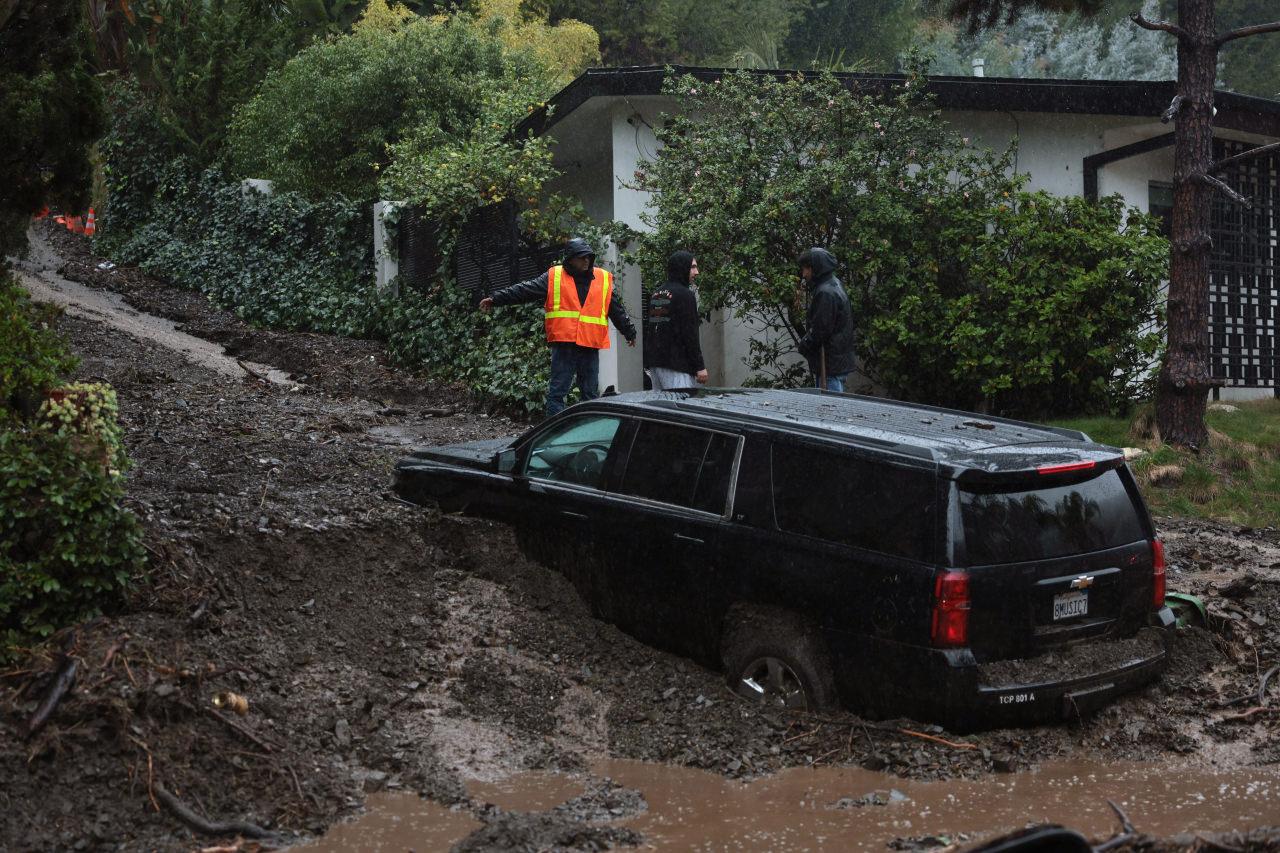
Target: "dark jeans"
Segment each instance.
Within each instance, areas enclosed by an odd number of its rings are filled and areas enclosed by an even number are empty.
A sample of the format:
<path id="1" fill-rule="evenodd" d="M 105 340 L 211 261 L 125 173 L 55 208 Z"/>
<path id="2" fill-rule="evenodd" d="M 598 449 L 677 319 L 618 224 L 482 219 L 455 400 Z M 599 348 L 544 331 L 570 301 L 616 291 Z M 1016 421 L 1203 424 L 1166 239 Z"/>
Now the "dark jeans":
<path id="1" fill-rule="evenodd" d="M 549 418 L 566 408 L 565 399 L 576 381 L 583 401 L 594 399 L 599 396 L 599 350 L 570 343 L 552 343 L 551 348 L 551 369 L 546 404 L 546 414 Z"/>

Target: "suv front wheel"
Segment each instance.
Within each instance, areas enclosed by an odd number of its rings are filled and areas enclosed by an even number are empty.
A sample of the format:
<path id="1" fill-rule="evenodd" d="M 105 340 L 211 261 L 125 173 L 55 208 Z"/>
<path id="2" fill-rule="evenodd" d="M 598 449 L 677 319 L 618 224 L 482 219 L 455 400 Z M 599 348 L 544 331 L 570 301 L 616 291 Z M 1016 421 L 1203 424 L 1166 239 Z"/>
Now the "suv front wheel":
<path id="1" fill-rule="evenodd" d="M 805 711 L 820 711 L 835 707 L 836 701 L 832 673 L 825 646 L 814 630 L 799 617 L 786 611 L 763 608 L 738 607 L 730 615 L 721 650 L 728 685 L 740 697 L 766 706 Z"/>

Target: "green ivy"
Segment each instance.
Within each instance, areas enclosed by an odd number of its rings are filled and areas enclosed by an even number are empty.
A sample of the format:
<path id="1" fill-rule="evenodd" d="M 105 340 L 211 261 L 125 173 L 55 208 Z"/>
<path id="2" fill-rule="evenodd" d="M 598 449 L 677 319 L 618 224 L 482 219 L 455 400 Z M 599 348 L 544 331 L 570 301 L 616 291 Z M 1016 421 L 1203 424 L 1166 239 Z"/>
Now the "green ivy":
<path id="1" fill-rule="evenodd" d="M 135 517 L 121 506 L 127 460 L 121 441 L 114 390 L 99 384 L 60 384 L 59 376 L 75 363 L 49 326 L 49 315 L 32 307 L 17 283 L 7 277 L 0 282 L 0 408 L 0 660 L 64 626 L 91 617 L 116 600 L 143 563 L 140 528 Z"/>

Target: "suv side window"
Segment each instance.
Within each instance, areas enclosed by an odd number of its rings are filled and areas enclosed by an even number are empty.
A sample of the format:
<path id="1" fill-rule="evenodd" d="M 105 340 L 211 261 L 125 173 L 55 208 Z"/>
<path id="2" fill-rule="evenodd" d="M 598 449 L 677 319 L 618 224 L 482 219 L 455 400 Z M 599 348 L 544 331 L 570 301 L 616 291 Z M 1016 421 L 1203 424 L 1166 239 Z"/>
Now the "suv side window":
<path id="1" fill-rule="evenodd" d="M 775 513 L 779 529 L 912 560 L 925 561 L 932 559 L 934 532 L 935 479 L 930 473 L 857 458 L 816 447 L 774 443 L 772 453 L 772 466 Z"/>
<path id="2" fill-rule="evenodd" d="M 640 421 L 629 455 L 626 472 L 619 488 L 620 493 L 719 514 L 725 511 L 730 477 L 738 445 L 737 437 L 653 421 Z"/>
<path id="3" fill-rule="evenodd" d="M 525 474 L 530 478 L 567 483 L 598 489 L 602 488 L 606 462 L 621 424 L 620 417 L 589 415 L 572 419 L 535 438 L 530 448 Z"/>

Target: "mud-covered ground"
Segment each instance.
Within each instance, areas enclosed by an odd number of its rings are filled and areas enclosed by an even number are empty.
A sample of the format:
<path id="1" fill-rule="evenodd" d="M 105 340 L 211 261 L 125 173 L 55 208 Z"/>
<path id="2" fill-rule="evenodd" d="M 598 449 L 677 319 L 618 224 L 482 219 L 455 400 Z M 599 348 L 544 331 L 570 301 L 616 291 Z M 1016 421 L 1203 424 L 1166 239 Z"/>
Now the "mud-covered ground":
<path id="1" fill-rule="evenodd" d="M 145 525 L 151 574 L 122 609 L 60 638 L 78 664 L 77 683 L 44 729 L 28 740 L 23 730 L 61 663 L 55 646 L 0 679 L 0 850 L 193 849 L 218 837 L 194 834 L 164 802 L 163 790 L 212 821 L 246 821 L 270 830 L 278 843 L 315 835 L 358 810 L 371 791 L 404 789 L 468 811 L 484 824 L 460 849 L 598 849 L 642 840 L 610 822 L 643 806 L 601 779 L 579 800 L 533 816 L 504 812 L 470 798 L 465 785 L 528 769 L 586 770 L 605 756 L 664 761 L 741 777 L 812 764 L 850 764 L 928 780 L 1017 771 L 1047 760 L 1146 760 L 1219 767 L 1280 763 L 1279 714 L 1255 709 L 1262 675 L 1280 662 L 1280 532 L 1159 518 L 1173 566 L 1169 587 L 1205 596 L 1209 627 L 1179 632 L 1170 670 L 1157 684 L 1123 699 L 1082 723 L 958 736 L 904 720 L 864 725 L 855 717 L 816 718 L 760 712 L 734 699 L 717 673 L 645 646 L 593 618 L 563 578 L 523 558 L 505 526 L 408 508 L 388 494 L 390 465 L 411 443 L 443 443 L 512 434 L 524 426 L 470 407 L 463 394 L 391 368 L 375 343 L 255 330 L 197 296 L 165 287 L 131 270 L 100 270 L 81 239 L 51 231 L 65 277 L 119 291 L 138 310 L 180 320 L 190 333 L 221 342 L 237 357 L 282 368 L 298 383 L 281 386 L 248 375 L 236 381 L 88 319 L 65 317 L 60 327 L 82 359 L 78 376 L 109 381 L 117 390 L 130 455 L 129 502 Z M 244 716 L 212 701 L 227 690 L 248 699 Z M 1262 703 L 1280 707 L 1280 674 Z"/>

